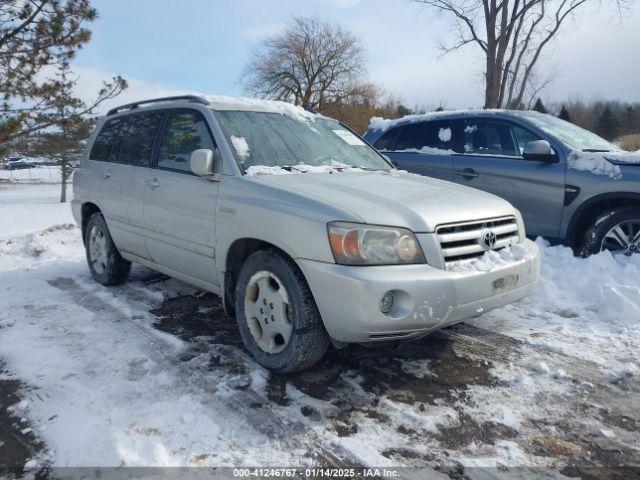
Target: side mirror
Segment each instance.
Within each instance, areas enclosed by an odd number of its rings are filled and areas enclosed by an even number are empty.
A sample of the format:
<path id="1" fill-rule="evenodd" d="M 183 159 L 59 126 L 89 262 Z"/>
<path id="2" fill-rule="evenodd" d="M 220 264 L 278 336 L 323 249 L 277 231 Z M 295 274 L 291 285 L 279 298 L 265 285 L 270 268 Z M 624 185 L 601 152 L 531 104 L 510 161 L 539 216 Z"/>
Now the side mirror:
<path id="1" fill-rule="evenodd" d="M 523 151 L 523 157 L 525 160 L 549 163 L 558 163 L 558 157 L 548 141 L 544 140 L 534 140 L 536 141 L 531 141 L 525 144 Z"/>
<path id="2" fill-rule="evenodd" d="M 209 149 L 199 149 L 192 152 L 190 160 L 190 167 L 192 172 L 199 176 L 204 177 L 209 177 L 213 175 L 213 151 Z"/>

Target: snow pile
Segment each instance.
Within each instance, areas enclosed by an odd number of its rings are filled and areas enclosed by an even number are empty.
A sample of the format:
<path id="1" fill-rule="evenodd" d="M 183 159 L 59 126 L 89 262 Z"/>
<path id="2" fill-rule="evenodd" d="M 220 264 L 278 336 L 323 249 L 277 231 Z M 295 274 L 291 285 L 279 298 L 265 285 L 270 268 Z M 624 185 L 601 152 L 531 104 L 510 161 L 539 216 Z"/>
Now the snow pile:
<path id="1" fill-rule="evenodd" d="M 230 138 L 233 146 L 238 156 L 242 159 L 249 157 L 250 153 L 250 149 L 248 144 L 245 138 L 232 135 Z"/>
<path id="2" fill-rule="evenodd" d="M 452 134 L 451 128 L 446 127 L 448 128 L 440 128 L 438 134 L 438 138 L 443 142 L 448 142 L 451 140 Z"/>
<path id="3" fill-rule="evenodd" d="M 533 255 L 523 246 L 519 244 L 514 244 L 499 250 L 490 250 L 486 252 L 480 257 L 469 260 L 463 260 L 451 262 L 447 265 L 447 269 L 453 271 L 478 272 L 489 272 L 497 268 L 501 268 L 512 262 L 522 260 L 526 258 L 533 258 Z"/>
<path id="4" fill-rule="evenodd" d="M 273 166 L 257 165 L 251 166 L 246 169 L 246 175 L 250 176 L 267 175 L 280 175 L 304 173 L 329 173 L 352 172 L 361 172 L 366 171 L 360 168 L 347 165 L 333 160 L 329 165 L 315 165 L 300 164 L 285 168 L 287 169 L 277 166 Z"/>
<path id="5" fill-rule="evenodd" d="M 0 271 L 23 267 L 28 267 L 57 261 L 61 258 L 70 258 L 77 257 L 78 250 L 82 248 L 81 234 L 75 225 L 67 223 L 50 227 L 42 231 L 0 239 Z"/>
<path id="6" fill-rule="evenodd" d="M 602 252 L 585 259 L 574 256 L 570 248 L 559 246 L 551 246 L 544 240 L 538 238 L 537 242 L 541 248 L 542 258 L 541 277 L 536 293 L 529 301 L 531 305 L 544 311 L 559 311 L 570 317 L 576 316 L 584 319 L 590 325 L 592 317 L 596 317 L 599 321 L 623 328 L 629 326 L 640 327 L 640 255 L 626 256 L 614 256 L 609 252 Z"/>
<path id="7" fill-rule="evenodd" d="M 512 111 L 508 111 L 501 109 L 484 109 L 482 110 L 458 110 L 431 112 L 420 114 L 412 114 L 396 119 L 387 119 L 380 117 L 371 117 L 369 124 L 369 130 L 384 131 L 401 124 L 406 124 L 436 119 L 446 117 L 455 116 L 457 117 L 475 115 L 480 112 L 484 115 L 491 115 L 508 112 L 513 113 Z"/>

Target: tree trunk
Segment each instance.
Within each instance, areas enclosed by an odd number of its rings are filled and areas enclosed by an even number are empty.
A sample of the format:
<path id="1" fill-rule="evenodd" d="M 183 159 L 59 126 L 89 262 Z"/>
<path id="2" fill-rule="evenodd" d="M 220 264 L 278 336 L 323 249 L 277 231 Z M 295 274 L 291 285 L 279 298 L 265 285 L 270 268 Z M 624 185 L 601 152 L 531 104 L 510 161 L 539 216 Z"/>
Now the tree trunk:
<path id="1" fill-rule="evenodd" d="M 67 187 L 68 167 L 68 163 L 64 158 L 61 162 L 61 188 L 60 203 L 66 203 L 66 192 Z"/>

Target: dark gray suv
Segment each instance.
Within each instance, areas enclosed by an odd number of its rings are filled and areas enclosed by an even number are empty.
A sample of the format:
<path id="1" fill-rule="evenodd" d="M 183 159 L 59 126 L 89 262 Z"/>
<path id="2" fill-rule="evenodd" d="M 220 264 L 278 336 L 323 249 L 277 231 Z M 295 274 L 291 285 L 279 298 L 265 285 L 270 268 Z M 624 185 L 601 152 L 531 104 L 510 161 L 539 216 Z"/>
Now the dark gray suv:
<path id="1" fill-rule="evenodd" d="M 409 116 L 394 121 L 374 117 L 364 138 L 385 154 L 401 169 L 474 187 L 504 197 L 521 211 L 529 235 L 540 236 L 573 246 L 576 251 L 585 255 L 605 250 L 618 254 L 631 255 L 640 251 L 640 153 L 627 153 L 600 137 L 577 126 L 549 115 L 527 111 L 483 110 L 446 112 Z"/>

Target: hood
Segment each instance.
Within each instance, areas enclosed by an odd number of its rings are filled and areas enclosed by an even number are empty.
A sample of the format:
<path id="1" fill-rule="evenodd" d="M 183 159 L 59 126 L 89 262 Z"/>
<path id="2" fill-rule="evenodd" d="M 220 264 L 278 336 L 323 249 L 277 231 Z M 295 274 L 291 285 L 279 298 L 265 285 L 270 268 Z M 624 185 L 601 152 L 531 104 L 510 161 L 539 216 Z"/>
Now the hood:
<path id="1" fill-rule="evenodd" d="M 640 166 L 640 151 L 636 152 L 606 152 L 602 154 L 605 159 L 614 164 L 620 166 Z"/>
<path id="2" fill-rule="evenodd" d="M 341 207 L 359 216 L 364 223 L 404 227 L 409 228 L 417 233 L 433 232 L 437 226 L 446 223 L 476 220 L 515 214 L 515 209 L 506 201 L 498 197 L 478 190 L 448 182 L 418 175 L 401 172 L 382 173 L 378 172 L 351 172 L 347 173 L 320 174 L 307 173 L 284 175 L 260 175 L 253 178 L 257 181 L 319 199 Z"/>

